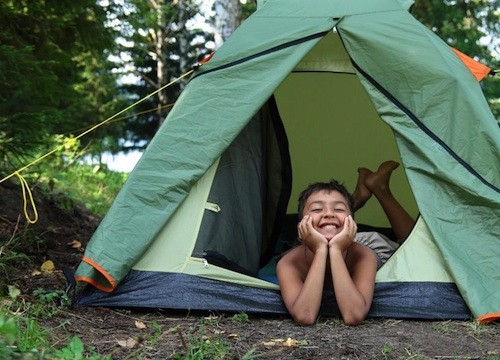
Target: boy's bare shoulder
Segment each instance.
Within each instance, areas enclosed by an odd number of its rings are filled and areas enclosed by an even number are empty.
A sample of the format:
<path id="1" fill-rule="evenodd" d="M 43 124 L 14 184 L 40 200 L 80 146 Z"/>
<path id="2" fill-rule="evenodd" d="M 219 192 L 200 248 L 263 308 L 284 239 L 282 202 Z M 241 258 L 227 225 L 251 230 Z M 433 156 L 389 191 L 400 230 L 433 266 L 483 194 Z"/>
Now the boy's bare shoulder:
<path id="1" fill-rule="evenodd" d="M 303 244 L 299 244 L 301 245 L 296 246 L 289 250 L 281 257 L 280 261 L 284 259 L 286 260 L 291 259 L 293 259 L 300 255 L 303 255 L 305 248 L 305 247 Z"/>
<path id="2" fill-rule="evenodd" d="M 306 262 L 305 253 L 305 245 L 298 245 L 290 250 L 282 256 L 278 262 L 278 266 L 283 266 L 296 268 L 296 269 L 300 270 L 307 266 Z"/>

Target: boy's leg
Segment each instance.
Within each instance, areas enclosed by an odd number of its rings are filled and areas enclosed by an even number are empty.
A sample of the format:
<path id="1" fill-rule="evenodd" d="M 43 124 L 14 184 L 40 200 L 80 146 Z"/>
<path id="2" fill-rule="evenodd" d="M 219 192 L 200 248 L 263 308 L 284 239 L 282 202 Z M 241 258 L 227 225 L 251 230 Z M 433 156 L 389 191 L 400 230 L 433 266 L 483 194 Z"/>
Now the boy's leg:
<path id="1" fill-rule="evenodd" d="M 366 168 L 358 168 L 358 179 L 356 187 L 352 194 L 353 204 L 353 212 L 355 212 L 365 205 L 365 204 L 369 199 L 372 195 L 372 191 L 367 187 L 365 183 L 367 177 L 373 172 Z"/>
<path id="2" fill-rule="evenodd" d="M 399 166 L 399 163 L 392 161 L 386 161 L 380 165 L 377 171 L 368 173 L 365 178 L 365 185 L 367 189 L 373 193 L 381 205 L 386 215 L 397 238 L 400 242 L 404 241 L 410 233 L 415 223 L 414 219 L 410 216 L 393 195 L 390 189 L 389 183 L 392 172 L 394 170 Z"/>

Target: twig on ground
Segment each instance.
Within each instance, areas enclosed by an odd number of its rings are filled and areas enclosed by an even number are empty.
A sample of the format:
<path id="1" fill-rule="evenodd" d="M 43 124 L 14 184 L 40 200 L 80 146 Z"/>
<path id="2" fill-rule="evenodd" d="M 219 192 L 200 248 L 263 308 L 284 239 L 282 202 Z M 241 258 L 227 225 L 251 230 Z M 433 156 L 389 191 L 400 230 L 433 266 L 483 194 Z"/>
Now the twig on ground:
<path id="1" fill-rule="evenodd" d="M 18 216 L 13 233 L 11 237 L 0 249 L 0 256 L 4 253 L 2 249 L 7 248 L 14 239 L 17 232 L 19 228 L 19 224 L 21 216 L 22 215 L 18 215 Z"/>
<path id="2" fill-rule="evenodd" d="M 181 340 L 182 345 L 186 354 L 188 354 L 189 350 L 189 349 L 186 342 L 181 330 L 180 331 L 180 327 L 177 327 L 177 332 Z"/>

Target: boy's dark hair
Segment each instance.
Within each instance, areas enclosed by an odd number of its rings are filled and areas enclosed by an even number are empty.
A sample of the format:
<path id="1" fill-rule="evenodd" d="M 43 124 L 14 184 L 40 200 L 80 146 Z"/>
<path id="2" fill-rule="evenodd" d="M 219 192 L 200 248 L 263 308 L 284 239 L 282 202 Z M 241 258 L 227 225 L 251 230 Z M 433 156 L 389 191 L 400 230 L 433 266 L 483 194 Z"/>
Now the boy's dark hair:
<path id="1" fill-rule="evenodd" d="M 334 179 L 332 179 L 328 182 L 318 182 L 310 184 L 307 188 L 300 193 L 298 201 L 298 215 L 300 219 L 303 215 L 304 208 L 307 200 L 312 194 L 317 192 L 324 191 L 330 192 L 333 191 L 337 191 L 341 193 L 347 201 L 348 206 L 352 216 L 354 216 L 353 205 L 353 201 L 351 196 L 344 185 L 340 183 Z"/>

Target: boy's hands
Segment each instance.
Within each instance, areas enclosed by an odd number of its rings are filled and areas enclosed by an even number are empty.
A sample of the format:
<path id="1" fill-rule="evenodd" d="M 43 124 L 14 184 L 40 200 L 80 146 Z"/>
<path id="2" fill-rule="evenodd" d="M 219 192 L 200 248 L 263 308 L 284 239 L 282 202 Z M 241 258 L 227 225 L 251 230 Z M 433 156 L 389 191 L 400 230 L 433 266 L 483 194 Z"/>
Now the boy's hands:
<path id="1" fill-rule="evenodd" d="M 357 225 L 351 215 L 345 218 L 344 224 L 342 230 L 331 239 L 329 240 L 314 228 L 312 222 L 312 217 L 308 215 L 305 215 L 298 225 L 298 231 L 299 237 L 306 246 L 314 253 L 319 249 L 325 246 L 331 249 L 337 249 L 343 253 L 354 241 L 357 230 Z"/>
<path id="2" fill-rule="evenodd" d="M 331 250 L 331 248 L 335 248 L 343 252 L 353 243 L 357 230 L 357 225 L 351 215 L 345 218 L 344 225 L 341 231 L 331 239 L 328 242 L 328 246 Z"/>
<path id="3" fill-rule="evenodd" d="M 312 217 L 306 214 L 299 223 L 297 229 L 298 227 L 298 231 L 299 237 L 302 241 L 304 245 L 308 248 L 314 253 L 320 248 L 328 246 L 328 240 L 312 226 Z"/>

